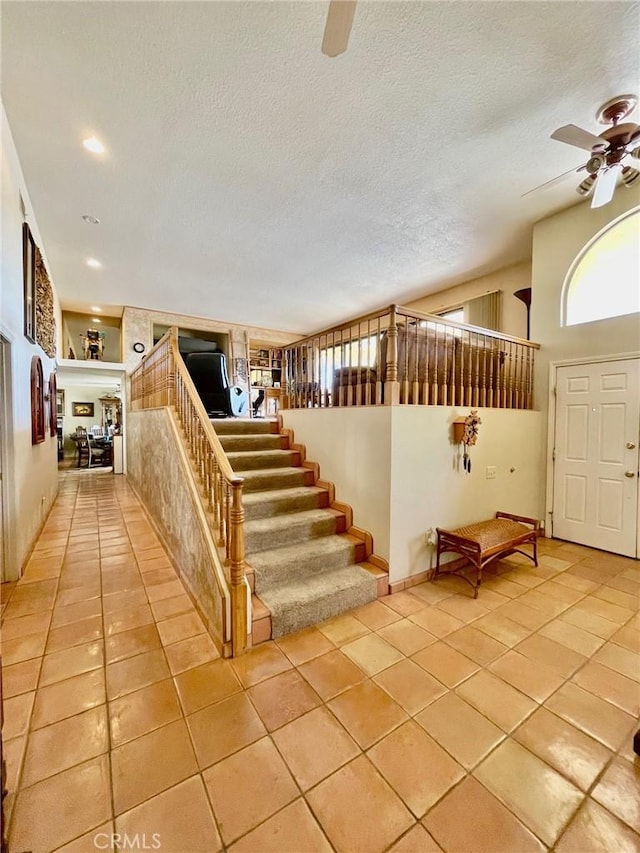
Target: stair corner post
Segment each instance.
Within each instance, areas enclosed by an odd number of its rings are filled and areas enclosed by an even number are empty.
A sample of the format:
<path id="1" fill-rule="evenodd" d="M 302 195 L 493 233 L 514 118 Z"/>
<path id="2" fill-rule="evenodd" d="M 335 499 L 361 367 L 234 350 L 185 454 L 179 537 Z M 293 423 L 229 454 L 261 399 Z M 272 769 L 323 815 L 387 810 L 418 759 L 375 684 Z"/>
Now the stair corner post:
<path id="1" fill-rule="evenodd" d="M 229 533 L 230 547 L 231 617 L 232 653 L 234 657 L 243 654 L 246 649 L 247 641 L 247 587 L 245 581 L 245 567 L 244 558 L 245 554 L 244 537 L 244 510 L 242 502 L 243 479 L 231 480 L 232 496 L 230 512 L 230 529 Z"/>
<path id="2" fill-rule="evenodd" d="M 386 355 L 387 356 L 385 372 L 384 393 L 384 401 L 385 405 L 398 405 L 400 401 L 400 385 L 398 379 L 398 340 L 397 317 L 397 305 L 391 305 L 389 311 L 388 343 Z"/>

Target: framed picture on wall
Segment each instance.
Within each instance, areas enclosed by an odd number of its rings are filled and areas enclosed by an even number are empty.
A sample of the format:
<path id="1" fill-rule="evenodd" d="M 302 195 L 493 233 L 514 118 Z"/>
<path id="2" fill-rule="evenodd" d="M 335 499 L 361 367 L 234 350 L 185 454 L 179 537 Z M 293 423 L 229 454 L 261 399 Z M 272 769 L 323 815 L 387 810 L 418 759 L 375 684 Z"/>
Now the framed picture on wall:
<path id="1" fill-rule="evenodd" d="M 36 292 L 36 247 L 28 224 L 24 222 L 23 227 L 23 271 L 24 293 L 24 334 L 31 342 L 35 344 Z"/>
<path id="2" fill-rule="evenodd" d="M 72 402 L 72 413 L 74 417 L 94 417 L 94 402 Z"/>

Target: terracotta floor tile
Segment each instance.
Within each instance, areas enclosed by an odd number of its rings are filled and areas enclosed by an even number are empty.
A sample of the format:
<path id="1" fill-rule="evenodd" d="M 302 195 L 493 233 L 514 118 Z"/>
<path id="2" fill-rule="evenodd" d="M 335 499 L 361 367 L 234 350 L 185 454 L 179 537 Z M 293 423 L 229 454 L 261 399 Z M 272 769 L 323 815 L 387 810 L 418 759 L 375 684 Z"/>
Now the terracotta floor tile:
<path id="1" fill-rule="evenodd" d="M 164 620 L 177 615 L 189 612 L 195 612 L 195 609 L 188 595 L 184 593 L 175 596 L 157 601 L 151 602 L 151 610 L 156 621 Z"/>
<path id="2" fill-rule="evenodd" d="M 493 639 L 511 648 L 530 635 L 533 629 L 524 626 L 515 622 L 500 612 L 493 612 L 477 620 L 473 624 L 473 629 L 481 631 Z"/>
<path id="3" fill-rule="evenodd" d="M 31 723 L 31 729 L 37 729 L 46 726 L 68 717 L 72 717 L 106 702 L 104 669 L 97 669 L 38 689 L 34 705 Z"/>
<path id="4" fill-rule="evenodd" d="M 486 665 L 507 651 L 510 647 L 502 643 L 473 626 L 467 626 L 449 635 L 444 640 L 444 642 L 482 666 Z"/>
<path id="5" fill-rule="evenodd" d="M 340 651 L 336 650 L 320 656 L 300 666 L 299 671 L 325 702 L 349 687 L 365 679 L 364 672 Z"/>
<path id="6" fill-rule="evenodd" d="M 37 658 L 11 666 L 3 666 L 2 675 L 3 697 L 5 701 L 11 697 L 31 691 L 35 689 L 37 685 L 41 666 L 41 660 Z"/>
<path id="7" fill-rule="evenodd" d="M 618 757 L 607 769 L 601 779 L 592 792 L 592 797 L 603 806 L 631 827 L 636 833 L 640 832 L 640 764 L 635 760 L 633 764 Z"/>
<path id="8" fill-rule="evenodd" d="M 411 621 L 418 625 L 434 636 L 441 638 L 463 627 L 465 623 L 459 619 L 434 607 L 430 607 L 413 614 L 409 617 Z"/>
<path id="9" fill-rule="evenodd" d="M 203 776 L 215 814 L 218 820 L 223 840 L 227 845 L 253 828 L 299 796 L 299 791 L 285 763 L 269 738 L 264 738 L 205 770 Z"/>
<path id="10" fill-rule="evenodd" d="M 593 657 L 594 660 L 618 673 L 636 681 L 640 681 L 640 662 L 637 653 L 628 650 L 609 642 L 604 645 L 597 651 Z"/>
<path id="11" fill-rule="evenodd" d="M 464 776 L 464 769 L 452 758 L 414 721 L 408 721 L 377 744 L 367 753 L 369 758 L 390 785 L 395 790 L 417 818 L 422 817 L 432 805 L 436 802 L 457 782 Z"/>
<path id="12" fill-rule="evenodd" d="M 464 655 L 442 642 L 439 642 L 429 646 L 412 656 L 412 660 L 448 687 L 452 688 L 456 686 L 479 669 L 478 665 Z"/>
<path id="13" fill-rule="evenodd" d="M 51 619 L 51 612 L 43 612 L 16 618 L 3 620 L 2 629 L 2 637 L 3 641 L 13 640 L 22 637 L 48 630 Z M 2 665 L 7 665 L 5 660 Z"/>
<path id="14" fill-rule="evenodd" d="M 181 581 L 177 579 L 160 584 L 148 587 L 146 591 L 149 602 L 153 603 L 162 600 L 178 596 L 184 592 L 184 587 Z"/>
<path id="15" fill-rule="evenodd" d="M 115 814 L 119 815 L 151 797 L 187 778 L 197 772 L 197 764 L 185 722 L 181 719 L 113 749 L 111 753 L 111 763 L 113 779 L 113 793 Z M 140 773 L 140 769 L 146 767 L 153 768 L 153 773 Z"/>
<path id="16" fill-rule="evenodd" d="M 402 619 L 393 623 L 378 629 L 377 632 L 379 636 L 399 650 L 404 655 L 410 655 L 418 651 L 437 640 L 435 636 L 425 631 L 409 619 Z"/>
<path id="17" fill-rule="evenodd" d="M 242 689 L 239 681 L 230 663 L 220 658 L 189 670 L 175 677 L 175 681 L 182 706 L 185 714 L 190 714 L 202 708 L 226 698 Z"/>
<path id="18" fill-rule="evenodd" d="M 157 629 L 163 645 L 168 645 L 194 636 L 205 632 L 204 624 L 196 612 L 188 612 L 157 623 Z"/>
<path id="19" fill-rule="evenodd" d="M 640 848 L 640 837 L 610 813 L 588 797 L 585 803 L 562 836 L 554 849 L 559 853 L 613 853 L 636 853 Z"/>
<path id="20" fill-rule="evenodd" d="M 581 609 L 589 613 L 616 623 L 621 626 L 625 624 L 634 614 L 634 610 L 605 601 L 594 596 L 591 596 L 583 600 L 580 605 Z"/>
<path id="21" fill-rule="evenodd" d="M 112 700 L 148 685 L 168 678 L 170 674 L 164 654 L 161 650 L 155 650 L 108 665 L 106 669 L 107 689 L 108 699 Z"/>
<path id="22" fill-rule="evenodd" d="M 404 655 L 393 646 L 388 643 L 377 634 L 372 633 L 341 646 L 341 651 L 351 659 L 362 671 L 371 676 L 376 674 L 402 659 Z"/>
<path id="23" fill-rule="evenodd" d="M 507 618 L 515 623 L 533 631 L 537 630 L 552 618 L 549 614 L 544 613 L 524 603 L 520 599 L 516 599 L 501 607 L 496 613 Z"/>
<path id="24" fill-rule="evenodd" d="M 46 655 L 43 659 L 39 685 L 44 686 L 86 672 L 102 667 L 104 663 L 104 646 L 102 640 L 77 646 Z"/>
<path id="25" fill-rule="evenodd" d="M 612 752 L 580 730 L 544 708 L 540 708 L 513 734 L 513 738 L 534 753 L 583 790 L 587 791 L 612 757 Z"/>
<path id="26" fill-rule="evenodd" d="M 57 848 L 109 819 L 111 814 L 109 766 L 107 756 L 103 755 L 86 762 L 20 791 L 16 801 L 9 840 L 10 849 L 18 851 L 30 850 L 34 853 L 43 853 Z"/>
<path id="27" fill-rule="evenodd" d="M 96 577 L 92 582 L 59 591 L 56 600 L 56 605 L 58 607 L 99 598 L 101 594 L 101 587 L 99 578 Z"/>
<path id="28" fill-rule="evenodd" d="M 542 627 L 539 632 L 540 635 L 556 642 L 567 648 L 587 657 L 591 656 L 605 641 L 601 638 L 589 633 L 578 627 L 560 619 L 557 619 Z"/>
<path id="29" fill-rule="evenodd" d="M 13 594 L 2 615 L 6 619 L 13 619 L 38 613 L 50 612 L 52 608 L 52 603 L 48 597 L 37 596 L 27 599 L 14 599 Z"/>
<path id="30" fill-rule="evenodd" d="M 537 703 L 491 673 L 485 670 L 481 670 L 456 688 L 456 693 L 476 708 L 486 717 L 506 732 L 510 732 L 537 708 Z"/>
<path id="31" fill-rule="evenodd" d="M 187 721 L 200 767 L 204 768 L 244 747 L 265 735 L 266 730 L 253 706 L 245 694 L 236 694 L 214 705 L 208 706 L 187 717 Z"/>
<path id="32" fill-rule="evenodd" d="M 433 739 L 443 747 L 463 766 L 469 770 L 477 764 L 505 737 L 505 733 L 455 693 L 448 693 L 418 714 L 415 719 L 429 734 Z"/>
<path id="33" fill-rule="evenodd" d="M 431 676 L 413 661 L 405 659 L 393 665 L 375 676 L 373 680 L 387 692 L 407 713 L 413 716 L 440 696 L 446 692 L 447 688 Z"/>
<path id="34" fill-rule="evenodd" d="M 51 624 L 51 628 L 56 628 L 84 620 L 93 617 L 102 615 L 102 605 L 100 599 L 93 599 L 91 600 L 54 608 Z"/>
<path id="35" fill-rule="evenodd" d="M 144 606 L 147 602 L 147 597 L 144 590 L 135 590 L 133 591 L 119 592 L 110 594 L 103 597 L 103 608 L 105 615 L 116 613 L 124 609 L 131 609 Z"/>
<path id="36" fill-rule="evenodd" d="M 145 572 L 143 579 L 145 587 L 152 586 L 159 584 L 166 583 L 178 579 L 175 570 L 171 567 L 164 567 Z"/>
<path id="37" fill-rule="evenodd" d="M 425 816 L 423 823 L 445 850 L 456 851 L 472 851 L 478 853 L 543 853 L 546 848 L 504 805 L 473 777 L 467 777 Z"/>
<path id="38" fill-rule="evenodd" d="M 355 609 L 350 613 L 371 630 L 376 630 L 397 621 L 401 619 L 401 615 L 386 605 L 385 601 L 387 597 L 385 599 L 374 601 Z"/>
<path id="39" fill-rule="evenodd" d="M 272 736 L 275 743 L 302 790 L 307 790 L 356 756 L 360 750 L 346 731 L 329 711 L 324 706 L 309 712 L 274 732 Z"/>
<path id="40" fill-rule="evenodd" d="M 47 654 L 73 647 L 74 646 L 86 644 L 102 638 L 103 634 L 102 620 L 101 616 L 96 616 L 58 628 L 52 629 L 49 633 L 46 648 Z"/>
<path id="41" fill-rule="evenodd" d="M 190 853 L 216 853 L 221 850 L 222 846 L 201 777 L 193 776 L 121 815 L 116 820 L 116 832 L 131 838 L 146 838 L 148 844 L 152 844 L 156 832 L 161 844 L 160 850 L 164 849 L 169 853 L 183 851 Z"/>
<path id="42" fill-rule="evenodd" d="M 47 631 L 37 633 L 13 639 L 6 639 L 3 635 L 2 650 L 3 665 L 10 665 L 42 656 L 47 638 Z"/>
<path id="43" fill-rule="evenodd" d="M 406 720 L 408 716 L 397 703 L 383 690 L 371 681 L 368 680 L 350 688 L 328 703 L 328 706 L 354 739 L 363 749 L 367 748 Z"/>
<path id="44" fill-rule="evenodd" d="M 29 737 L 25 757 L 21 785 L 25 787 L 97 756 L 108 751 L 109 747 L 106 705 L 102 705 L 92 709 L 52 724 L 31 733 Z"/>
<path id="45" fill-rule="evenodd" d="M 230 847 L 229 853 L 289 853 L 296 851 L 305 851 L 305 853 L 331 853 L 332 849 L 304 800 L 298 799 L 283 809 Z"/>
<path id="46" fill-rule="evenodd" d="M 487 574 L 487 576 L 483 578 L 482 587 L 483 592 L 487 589 L 497 592 L 511 599 L 516 598 L 523 594 L 527 591 L 527 587 L 523 586 L 512 580 L 508 580 L 501 576 L 493 577 Z"/>
<path id="47" fill-rule="evenodd" d="M 335 648 L 334 644 L 322 633 L 316 627 L 310 627 L 289 635 L 279 638 L 276 643 L 294 665 L 298 665 L 321 655 Z"/>
<path id="48" fill-rule="evenodd" d="M 247 693 L 266 727 L 268 731 L 272 731 L 290 722 L 320 704 L 321 700 L 305 679 L 301 677 L 297 671 L 290 670 L 261 682 L 249 689 Z"/>
<path id="49" fill-rule="evenodd" d="M 618 630 L 611 638 L 611 642 L 617 645 L 627 649 L 637 654 L 640 653 L 640 632 L 635 629 L 631 624 Z"/>
<path id="50" fill-rule="evenodd" d="M 633 724 L 634 717 L 571 682 L 567 682 L 544 704 L 547 708 L 582 730 L 613 750 L 617 750 Z"/>
<path id="51" fill-rule="evenodd" d="M 245 689 L 267 678 L 292 668 L 292 664 L 275 643 L 268 642 L 248 651 L 242 656 L 233 660 L 231 664 Z"/>
<path id="52" fill-rule="evenodd" d="M 171 561 L 164 551 L 163 547 L 156 547 L 143 550 L 136 553 L 138 564 L 142 573 L 153 571 L 159 568 L 171 567 Z"/>
<path id="53" fill-rule="evenodd" d="M 494 794 L 530 829 L 548 845 L 552 845 L 584 797 L 579 790 L 523 747 L 509 739 L 502 744 L 475 770 L 473 775 Z"/>
<path id="54" fill-rule="evenodd" d="M 516 652 L 537 663 L 541 663 L 554 669 L 567 678 L 587 661 L 587 657 L 547 637 L 535 634 L 521 642 L 515 649 Z"/>
<path id="55" fill-rule="evenodd" d="M 385 603 L 390 608 L 402 616 L 407 617 L 423 609 L 427 606 L 427 602 L 423 599 L 412 594 L 412 588 L 408 590 L 402 591 L 388 597 Z"/>
<path id="56" fill-rule="evenodd" d="M 338 646 L 351 641 L 368 633 L 369 629 L 360 621 L 350 614 L 342 614 L 319 624 L 317 627 L 323 635 L 335 645 Z"/>
<path id="57" fill-rule="evenodd" d="M 482 603 L 480 599 L 474 599 L 467 594 L 465 589 L 465 594 L 459 594 L 446 599 L 438 604 L 437 608 L 467 624 L 487 614 L 492 608 Z M 470 587 L 469 589 L 471 596 L 472 594 Z"/>
<path id="58" fill-rule="evenodd" d="M 574 675 L 572 681 L 587 690 L 615 705 L 628 713 L 638 716 L 640 712 L 640 688 L 636 682 L 592 660 Z"/>
<path id="59" fill-rule="evenodd" d="M 435 842 L 430 834 L 419 824 L 417 824 L 389 849 L 389 853 L 443 853 L 442 848 Z"/>
<path id="60" fill-rule="evenodd" d="M 151 608 L 146 604 L 141 606 L 129 608 L 119 611 L 113 613 L 105 614 L 104 619 L 104 623 L 106 636 L 111 636 L 129 630 L 147 625 L 153 624 L 154 620 Z"/>
<path id="61" fill-rule="evenodd" d="M 554 583 L 559 584 L 583 593 L 588 593 L 596 589 L 598 584 L 593 581 L 566 572 L 558 575 L 553 579 Z"/>
<path id="62" fill-rule="evenodd" d="M 109 714 L 112 745 L 116 746 L 159 728 L 180 718 L 182 714 L 176 691 L 171 678 L 153 684 L 114 700 L 109 705 Z"/>
<path id="63" fill-rule="evenodd" d="M 619 606 L 630 610 L 636 612 L 640 603 L 639 599 L 637 594 L 625 592 L 608 586 L 603 586 L 593 592 L 593 597 Z"/>
<path id="64" fill-rule="evenodd" d="M 578 605 L 562 613 L 560 617 L 562 620 L 571 624 L 605 640 L 610 638 L 619 628 L 619 624 L 589 612 Z"/>
<path id="65" fill-rule="evenodd" d="M 361 756 L 350 763 L 321 783 L 306 796 L 310 805 L 336 851 L 365 850 L 369 853 L 381 853 L 414 822 L 410 813 L 365 756 Z"/>
<path id="66" fill-rule="evenodd" d="M 526 695 L 538 702 L 542 702 L 552 694 L 564 681 L 564 676 L 555 669 L 537 661 L 533 661 L 515 651 L 511 650 L 488 667 L 490 671 Z"/>
<path id="67" fill-rule="evenodd" d="M 164 647 L 171 674 L 176 675 L 198 666 L 212 661 L 220 657 L 219 652 L 210 636 L 206 633 L 202 633 Z"/>
<path id="68" fill-rule="evenodd" d="M 7 740 L 20 736 L 26 733 L 29 727 L 35 696 L 35 692 L 23 693 L 11 698 L 4 698 L 3 704 L 4 712 L 4 718 L 2 731 L 3 737 Z"/>
<path id="69" fill-rule="evenodd" d="M 110 664 L 140 654 L 160 648 L 160 639 L 155 625 L 148 625 L 121 632 L 106 638 L 105 645 L 106 663 Z"/>
<path id="70" fill-rule="evenodd" d="M 27 736 L 25 735 L 9 740 L 3 739 L 3 757 L 5 761 L 6 769 L 6 774 L 5 783 L 7 791 L 15 794 L 17 787 L 18 779 L 26 746 Z M 5 803 L 5 810 L 4 814 L 5 820 L 8 825 L 9 819 Z"/>

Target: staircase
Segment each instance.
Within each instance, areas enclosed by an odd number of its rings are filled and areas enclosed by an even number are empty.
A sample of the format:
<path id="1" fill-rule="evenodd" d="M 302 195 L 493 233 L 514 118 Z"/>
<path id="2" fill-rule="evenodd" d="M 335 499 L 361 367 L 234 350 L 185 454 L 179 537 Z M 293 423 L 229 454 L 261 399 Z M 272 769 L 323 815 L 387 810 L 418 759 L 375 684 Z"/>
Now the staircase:
<path id="1" fill-rule="evenodd" d="M 373 600 L 378 596 L 378 581 L 386 589 L 386 571 L 380 568 L 382 561 L 371 558 L 377 564 L 367 563 L 367 539 L 346 533 L 350 525 L 349 508 L 332 509 L 330 489 L 317 485 L 314 468 L 304 466 L 301 450 L 291 448 L 288 434 L 279 434 L 277 421 L 230 419 L 211 421 L 234 471 L 244 478 L 243 501 L 245 512 L 245 548 L 248 576 L 259 599 L 253 610 L 270 618 L 270 636 L 274 638 L 296 631 Z M 254 643 L 269 636 L 269 630 L 258 638 L 254 630 Z"/>

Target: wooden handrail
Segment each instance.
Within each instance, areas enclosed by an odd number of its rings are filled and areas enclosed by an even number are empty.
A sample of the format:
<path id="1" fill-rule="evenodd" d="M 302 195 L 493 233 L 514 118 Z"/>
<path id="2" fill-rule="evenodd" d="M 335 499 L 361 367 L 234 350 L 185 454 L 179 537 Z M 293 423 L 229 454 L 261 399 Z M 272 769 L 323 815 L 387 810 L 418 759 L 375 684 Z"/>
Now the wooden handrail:
<path id="1" fill-rule="evenodd" d="M 247 639 L 247 587 L 245 578 L 244 513 L 242 498 L 244 478 L 234 472 L 179 352 L 178 329 L 172 326 L 131 374 L 131 401 L 133 410 L 169 406 L 174 408 L 183 434 L 184 441 L 204 494 L 205 508 L 210 514 L 231 595 L 231 626 L 232 654 L 236 656 L 245 652 Z"/>
<path id="2" fill-rule="evenodd" d="M 482 334 L 486 337 L 497 339 L 520 344 L 537 349 L 540 349 L 541 344 L 493 330 L 462 323 L 437 315 L 421 312 L 401 306 L 396 306 L 396 314 L 430 322 L 436 322 L 443 325 L 463 330 Z"/>

